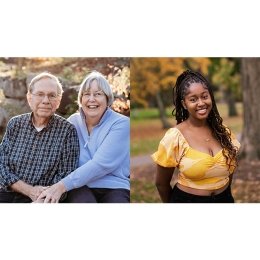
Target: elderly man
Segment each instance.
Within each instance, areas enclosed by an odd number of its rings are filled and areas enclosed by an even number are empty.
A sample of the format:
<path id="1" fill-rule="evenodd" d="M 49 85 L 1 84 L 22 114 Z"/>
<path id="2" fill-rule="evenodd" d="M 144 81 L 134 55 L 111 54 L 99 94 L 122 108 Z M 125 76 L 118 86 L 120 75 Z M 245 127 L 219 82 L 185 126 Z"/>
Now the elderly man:
<path id="1" fill-rule="evenodd" d="M 57 182 L 76 169 L 79 155 L 79 145 L 76 131 L 73 125 L 55 113 L 60 104 L 63 90 L 59 81 L 56 77 L 49 73 L 41 73 L 32 79 L 28 87 L 27 100 L 32 111 L 32 113 L 23 114 L 12 118 L 9 122 L 4 137 L 0 146 L 0 202 L 31 202 L 36 201 L 39 195 L 46 187 Z"/>

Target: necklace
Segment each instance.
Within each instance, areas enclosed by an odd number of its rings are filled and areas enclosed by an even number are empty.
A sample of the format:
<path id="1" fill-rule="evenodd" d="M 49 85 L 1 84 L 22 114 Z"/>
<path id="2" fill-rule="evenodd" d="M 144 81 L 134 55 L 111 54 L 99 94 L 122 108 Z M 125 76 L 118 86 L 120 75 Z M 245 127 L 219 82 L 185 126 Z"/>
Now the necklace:
<path id="1" fill-rule="evenodd" d="M 208 138 L 202 137 L 205 142 L 210 142 L 211 140 L 211 138 L 206 137 Z M 193 128 L 189 122 L 188 123 L 188 128 L 192 131 Z"/>

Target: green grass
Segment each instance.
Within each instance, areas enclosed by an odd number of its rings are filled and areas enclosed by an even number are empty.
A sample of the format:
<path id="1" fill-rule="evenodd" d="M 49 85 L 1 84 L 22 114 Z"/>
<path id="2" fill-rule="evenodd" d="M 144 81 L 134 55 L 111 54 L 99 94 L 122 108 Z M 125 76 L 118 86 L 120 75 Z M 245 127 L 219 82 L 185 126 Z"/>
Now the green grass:
<path id="1" fill-rule="evenodd" d="M 156 108 L 139 108 L 137 109 L 131 109 L 131 123 L 137 121 L 151 119 L 155 119 L 159 118 L 159 110 Z M 172 117 L 172 110 L 171 108 L 167 108 L 166 110 L 166 114 L 168 117 Z"/>
<path id="2" fill-rule="evenodd" d="M 153 182 L 149 182 L 140 180 L 131 180 L 131 203 L 156 203 L 161 202 L 159 195 Z"/>
<path id="3" fill-rule="evenodd" d="M 144 154 L 150 154 L 153 150 L 154 152 L 157 150 L 159 142 L 160 142 L 161 138 L 162 137 L 157 137 L 159 138 L 151 138 L 153 139 L 147 138 L 136 141 L 131 140 L 131 148 L 130 153 L 131 151 L 131 156 L 134 156 Z"/>

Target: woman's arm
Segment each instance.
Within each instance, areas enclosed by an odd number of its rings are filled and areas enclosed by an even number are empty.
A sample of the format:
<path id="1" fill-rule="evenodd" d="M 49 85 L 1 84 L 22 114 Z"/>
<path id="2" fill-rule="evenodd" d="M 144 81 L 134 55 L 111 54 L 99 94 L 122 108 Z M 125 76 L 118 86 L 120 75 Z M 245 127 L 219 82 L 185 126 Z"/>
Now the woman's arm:
<path id="1" fill-rule="evenodd" d="M 169 202 L 171 194 L 172 188 L 170 184 L 174 171 L 175 168 L 168 168 L 157 165 L 157 171 L 155 183 L 158 191 L 161 198 L 162 202 L 166 203 Z"/>
<path id="2" fill-rule="evenodd" d="M 130 123 L 128 118 L 126 119 L 122 119 L 117 121 L 110 129 L 104 140 L 95 153 L 92 159 L 87 161 L 87 162 L 78 168 L 66 177 L 61 180 L 65 186 L 67 191 L 76 188 L 86 185 L 92 181 L 102 178 L 105 175 L 110 173 L 121 167 L 123 163 L 125 166 L 125 170 L 129 173 L 130 153 L 129 155 L 130 139 Z"/>
<path id="3" fill-rule="evenodd" d="M 53 185 L 43 192 L 41 194 L 38 198 L 38 202 L 45 202 L 57 203 L 63 193 L 72 189 L 76 188 L 81 187 L 91 181 L 100 178 L 121 166 L 122 162 L 127 165 L 127 169 L 129 172 L 129 166 L 130 158 L 129 154 L 130 138 L 129 129 L 130 131 L 129 119 L 126 120 L 120 120 L 115 124 L 111 128 L 109 132 L 103 142 L 99 147 L 94 156 L 92 160 L 90 160 L 57 183 Z M 123 162 L 127 159 L 127 163 Z"/>

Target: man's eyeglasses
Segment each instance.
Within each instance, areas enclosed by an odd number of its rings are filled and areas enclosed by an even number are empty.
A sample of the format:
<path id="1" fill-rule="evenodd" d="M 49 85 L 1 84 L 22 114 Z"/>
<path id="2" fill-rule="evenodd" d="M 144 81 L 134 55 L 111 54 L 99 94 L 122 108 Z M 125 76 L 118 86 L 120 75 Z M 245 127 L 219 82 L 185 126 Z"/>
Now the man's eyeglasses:
<path id="1" fill-rule="evenodd" d="M 47 94 L 47 95 L 44 93 L 31 93 L 35 98 L 39 100 L 43 100 L 45 97 L 46 95 L 49 101 L 56 101 L 58 97 L 58 95 L 53 93 Z"/>

